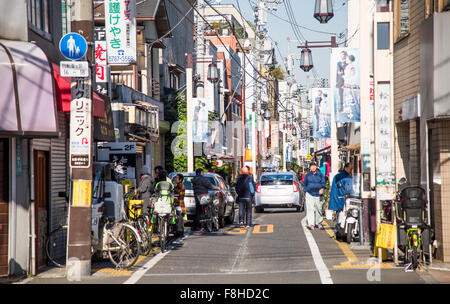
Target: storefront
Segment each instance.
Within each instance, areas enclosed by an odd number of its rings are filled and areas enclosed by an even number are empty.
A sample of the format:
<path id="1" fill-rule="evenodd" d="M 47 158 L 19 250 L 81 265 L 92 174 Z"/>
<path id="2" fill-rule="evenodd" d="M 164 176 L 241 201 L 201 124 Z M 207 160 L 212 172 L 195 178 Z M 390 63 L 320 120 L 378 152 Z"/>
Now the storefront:
<path id="1" fill-rule="evenodd" d="M 0 185 L 0 275 L 18 274 L 34 272 L 37 266 L 45 257 L 41 249 L 47 233 L 50 201 L 50 186 L 49 181 L 52 177 L 52 169 L 49 165 L 49 150 L 42 149 L 39 141 L 50 141 L 61 136 L 60 130 L 61 118 L 57 113 L 54 90 L 54 83 L 51 66 L 45 54 L 39 47 L 32 43 L 18 41 L 0 40 L 0 86 L 3 90 L 0 99 Z"/>

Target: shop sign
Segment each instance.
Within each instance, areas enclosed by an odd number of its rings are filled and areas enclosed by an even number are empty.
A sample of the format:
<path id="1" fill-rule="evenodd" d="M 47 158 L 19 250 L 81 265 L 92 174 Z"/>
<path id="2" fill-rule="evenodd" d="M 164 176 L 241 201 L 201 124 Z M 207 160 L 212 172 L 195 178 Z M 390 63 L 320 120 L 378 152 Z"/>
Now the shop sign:
<path id="1" fill-rule="evenodd" d="M 70 166 L 73 168 L 89 168 L 91 160 L 91 142 L 92 136 L 91 132 L 92 124 L 91 120 L 92 114 L 91 83 L 89 78 L 73 78 L 72 87 L 72 96 L 70 118 Z"/>
<path id="2" fill-rule="evenodd" d="M 135 0 L 107 0 L 105 3 L 105 18 L 106 36 L 107 60 L 109 65 L 120 65 L 135 64 L 137 60 L 136 41 L 136 4 Z"/>
<path id="3" fill-rule="evenodd" d="M 395 193 L 396 185 L 395 174 L 393 173 L 377 173 L 376 176 L 376 191 L 377 199 L 380 200 L 391 200 L 395 198 Z"/>
<path id="4" fill-rule="evenodd" d="M 92 194 L 91 196 L 92 189 L 92 183 L 91 181 L 83 180 L 74 180 L 73 183 L 73 189 L 72 206 L 77 207 L 90 207 L 91 205 Z"/>

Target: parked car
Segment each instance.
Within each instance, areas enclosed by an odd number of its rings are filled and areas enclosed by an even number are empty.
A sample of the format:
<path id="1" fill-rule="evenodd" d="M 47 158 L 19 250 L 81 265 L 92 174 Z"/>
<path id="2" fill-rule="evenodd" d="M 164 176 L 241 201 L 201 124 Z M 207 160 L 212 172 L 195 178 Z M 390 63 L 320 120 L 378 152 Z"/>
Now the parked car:
<path id="1" fill-rule="evenodd" d="M 211 173 L 205 173 L 205 177 L 215 186 L 219 186 L 220 190 L 209 190 L 213 195 L 213 199 L 219 204 L 219 224 L 221 228 L 227 224 L 232 224 L 234 221 L 235 211 L 237 207 L 235 201 L 235 193 L 233 193 L 230 187 L 219 174 Z M 181 173 L 184 177 L 184 185 L 186 189 L 185 194 L 185 199 L 184 199 L 188 221 L 191 222 L 195 219 L 196 211 L 194 193 L 192 183 L 192 179 L 197 175 L 194 173 Z"/>
<path id="2" fill-rule="evenodd" d="M 290 172 L 280 172 L 276 173 L 272 172 L 264 172 L 261 176 L 256 188 L 255 201 L 255 212 L 263 212 L 265 208 L 282 208 L 286 207 L 289 208 L 296 207 L 298 212 L 303 211 L 303 205 L 301 184 L 294 173 Z"/>

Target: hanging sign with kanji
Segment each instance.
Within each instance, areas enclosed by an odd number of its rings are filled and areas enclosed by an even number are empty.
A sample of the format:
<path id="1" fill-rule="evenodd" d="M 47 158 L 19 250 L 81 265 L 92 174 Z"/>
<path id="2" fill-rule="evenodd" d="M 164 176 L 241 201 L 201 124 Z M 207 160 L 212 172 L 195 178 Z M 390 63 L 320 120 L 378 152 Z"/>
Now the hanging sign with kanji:
<path id="1" fill-rule="evenodd" d="M 105 23 L 106 31 L 107 53 L 107 60 L 109 65 L 119 65 L 132 64 L 136 63 L 137 54 L 136 47 L 136 4 L 135 0 L 105 0 Z"/>

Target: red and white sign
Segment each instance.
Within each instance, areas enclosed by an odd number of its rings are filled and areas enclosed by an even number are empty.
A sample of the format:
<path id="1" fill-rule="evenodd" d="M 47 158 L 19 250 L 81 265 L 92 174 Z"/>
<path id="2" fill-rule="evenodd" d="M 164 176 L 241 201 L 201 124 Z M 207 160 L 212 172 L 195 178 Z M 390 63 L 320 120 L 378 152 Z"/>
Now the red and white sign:
<path id="1" fill-rule="evenodd" d="M 107 41 L 95 41 L 95 51 L 96 73 L 96 83 L 106 83 L 107 81 L 107 68 L 106 70 L 107 63 L 106 42 Z"/>

